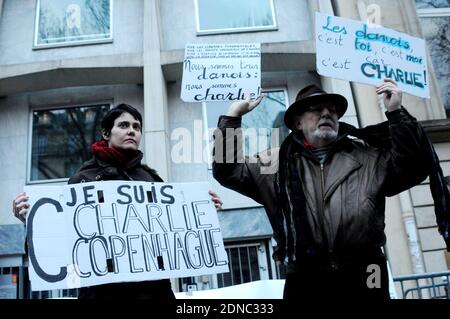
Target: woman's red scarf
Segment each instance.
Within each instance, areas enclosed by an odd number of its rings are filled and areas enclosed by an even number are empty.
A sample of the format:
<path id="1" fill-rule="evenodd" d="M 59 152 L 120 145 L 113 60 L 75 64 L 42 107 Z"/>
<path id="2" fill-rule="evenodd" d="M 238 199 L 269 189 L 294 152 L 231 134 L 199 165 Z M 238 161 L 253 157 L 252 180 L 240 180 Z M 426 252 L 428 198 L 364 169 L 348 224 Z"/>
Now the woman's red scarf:
<path id="1" fill-rule="evenodd" d="M 136 159 L 139 155 L 140 151 L 129 152 L 125 153 L 118 150 L 114 148 L 109 147 L 105 139 L 100 141 L 96 142 L 91 146 L 93 153 L 95 157 L 110 162 L 117 164 L 122 167 L 126 167 L 127 164 Z"/>

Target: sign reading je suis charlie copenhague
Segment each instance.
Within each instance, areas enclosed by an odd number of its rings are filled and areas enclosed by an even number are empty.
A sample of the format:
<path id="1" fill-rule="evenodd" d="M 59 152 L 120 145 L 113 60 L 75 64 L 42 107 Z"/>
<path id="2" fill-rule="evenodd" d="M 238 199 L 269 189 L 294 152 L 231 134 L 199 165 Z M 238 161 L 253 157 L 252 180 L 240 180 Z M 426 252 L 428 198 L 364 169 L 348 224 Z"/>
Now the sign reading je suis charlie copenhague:
<path id="1" fill-rule="evenodd" d="M 29 275 L 33 291 L 40 290 L 75 288 L 117 282 L 151 280 L 166 278 L 192 276 L 228 272 L 228 263 L 216 211 L 208 192 L 211 186 L 207 183 L 160 183 L 117 181 L 105 181 L 59 186 L 26 186 L 25 191 L 29 197 L 30 208 L 27 218 L 27 237 L 30 266 Z"/>

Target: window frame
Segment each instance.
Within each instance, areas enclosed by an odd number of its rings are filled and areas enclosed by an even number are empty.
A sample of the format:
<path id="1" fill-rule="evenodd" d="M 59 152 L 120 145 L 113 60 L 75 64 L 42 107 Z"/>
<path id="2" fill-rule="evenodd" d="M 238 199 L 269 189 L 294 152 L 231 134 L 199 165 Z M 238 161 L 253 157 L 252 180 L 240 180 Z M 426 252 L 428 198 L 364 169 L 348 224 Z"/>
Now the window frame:
<path id="1" fill-rule="evenodd" d="M 97 44 L 112 43 L 113 41 L 113 15 L 114 11 L 113 8 L 113 4 L 114 0 L 108 0 L 110 5 L 110 15 L 109 20 L 110 30 L 110 34 L 108 38 L 97 39 L 85 40 L 67 41 L 55 43 L 38 44 L 38 36 L 39 26 L 40 10 L 41 0 L 37 0 L 36 3 L 34 28 L 33 43 L 32 49 L 35 50 L 54 48 L 67 47 L 71 47 L 76 46 Z"/>
<path id="2" fill-rule="evenodd" d="M 276 13 L 274 4 L 274 0 L 267 0 L 269 2 L 273 20 L 273 25 L 267 26 L 246 27 L 232 28 L 213 29 L 201 30 L 200 27 L 200 20 L 199 7 L 198 0 L 194 0 L 195 11 L 196 21 L 196 33 L 198 36 L 205 35 L 214 35 L 221 34 L 240 33 L 250 32 L 269 31 L 274 31 L 278 30 L 278 25 L 276 17 Z"/>
<path id="3" fill-rule="evenodd" d="M 35 111 L 52 110 L 64 110 L 68 109 L 86 107 L 90 107 L 104 105 L 108 105 L 110 110 L 114 102 L 110 100 L 100 100 L 100 101 L 89 103 L 85 103 L 65 105 L 43 105 L 30 108 L 29 117 L 29 126 L 28 135 L 27 150 L 26 177 L 26 185 L 45 184 L 66 183 L 71 177 L 64 178 L 60 178 L 43 180 L 42 179 L 36 180 L 31 180 L 32 159 L 33 151 L 32 149 L 33 145 L 33 114 Z"/>
<path id="4" fill-rule="evenodd" d="M 226 188 L 220 185 L 218 181 L 214 179 L 212 169 L 212 150 L 214 146 L 214 143 L 209 133 L 207 107 L 207 102 L 202 102 L 202 107 L 203 127 L 205 134 L 208 134 L 208 139 L 206 145 L 206 151 L 209 156 L 207 162 L 205 166 L 206 172 L 206 180 L 210 182 L 217 187 L 220 192 L 223 192 L 223 196 L 227 198 L 227 206 L 226 210 L 231 209 L 235 209 L 257 207 L 263 207 L 252 199 L 251 199 L 232 190 Z M 286 105 L 286 111 L 290 105 L 289 98 L 289 88 L 284 84 L 278 84 L 267 88 L 263 88 L 261 92 L 279 91 L 283 91 L 284 93 Z M 213 132 L 217 126 L 217 122 L 214 122 L 211 128 Z M 232 101 L 228 101 L 230 106 Z"/>
<path id="5" fill-rule="evenodd" d="M 279 91 L 283 91 L 285 97 L 286 105 L 285 104 L 286 110 L 290 107 L 288 91 L 287 87 L 283 86 L 274 86 L 266 89 L 261 88 L 261 93 L 274 92 Z M 207 114 L 207 104 L 215 102 L 202 102 L 202 108 L 203 126 L 204 132 L 209 135 L 209 126 Z M 212 136 L 206 144 L 207 152 L 210 156 L 207 162 L 207 170 L 212 172 L 212 146 L 213 148 Z M 233 102 L 229 100 L 230 104 Z M 215 125 L 210 128 L 216 127 Z M 281 145 L 282 140 L 279 144 Z M 248 155 L 247 153 L 243 155 Z M 213 124 L 216 125 L 217 123 Z"/>
<path id="6" fill-rule="evenodd" d="M 420 19 L 423 18 L 443 18 L 450 17 L 450 7 L 445 7 L 447 8 L 429 8 L 417 9 L 416 7 L 417 16 L 419 20 L 419 24 L 421 25 Z M 442 100 L 442 105 L 444 109 L 445 114 L 445 118 L 448 119 L 450 118 L 449 115 L 450 109 L 447 108 L 444 100 Z M 433 63 L 432 59 L 430 54 L 430 58 L 429 63 Z M 431 50 L 430 49 L 427 42 L 427 51 Z M 445 92 L 440 92 L 441 94 L 445 94 Z M 438 82 L 441 80 L 436 78 Z M 438 84 L 439 88 L 440 84 Z"/>
<path id="7" fill-rule="evenodd" d="M 448 8 L 433 8 L 417 9 L 417 11 L 418 17 L 422 18 L 439 17 L 446 17 L 450 16 L 450 7 Z"/>

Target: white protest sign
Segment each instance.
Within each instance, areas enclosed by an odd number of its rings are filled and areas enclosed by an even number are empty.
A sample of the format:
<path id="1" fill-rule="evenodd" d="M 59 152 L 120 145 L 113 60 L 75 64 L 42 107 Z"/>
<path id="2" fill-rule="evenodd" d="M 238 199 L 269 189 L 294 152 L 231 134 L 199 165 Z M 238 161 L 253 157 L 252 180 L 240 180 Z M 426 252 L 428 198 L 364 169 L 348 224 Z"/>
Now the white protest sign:
<path id="1" fill-rule="evenodd" d="M 317 54 L 316 61 L 317 72 L 322 75 L 352 81 L 375 85 L 380 84 L 384 78 L 391 78 L 395 80 L 402 91 L 421 97 L 429 98 L 428 70 L 424 40 L 394 30 L 357 21 L 323 14 L 316 12 L 316 23 L 315 28 L 316 50 Z"/>
<path id="2" fill-rule="evenodd" d="M 253 98 L 259 96 L 261 88 L 260 47 L 260 43 L 247 43 L 245 44 L 187 44 L 185 48 L 185 56 L 183 64 L 183 73 L 182 82 L 181 99 L 186 102 L 199 102 L 230 101 L 244 99 L 244 94 L 249 94 Z"/>
<path id="3" fill-rule="evenodd" d="M 224 247 L 216 210 L 208 192 L 211 186 L 207 183 L 160 183 L 117 181 L 107 181 L 58 186 L 26 186 L 24 190 L 29 197 L 30 208 L 27 219 L 27 236 L 29 251 L 29 275 L 33 291 L 42 290 L 75 288 L 115 282 L 153 280 L 164 278 L 192 276 L 228 272 L 228 261 Z"/>

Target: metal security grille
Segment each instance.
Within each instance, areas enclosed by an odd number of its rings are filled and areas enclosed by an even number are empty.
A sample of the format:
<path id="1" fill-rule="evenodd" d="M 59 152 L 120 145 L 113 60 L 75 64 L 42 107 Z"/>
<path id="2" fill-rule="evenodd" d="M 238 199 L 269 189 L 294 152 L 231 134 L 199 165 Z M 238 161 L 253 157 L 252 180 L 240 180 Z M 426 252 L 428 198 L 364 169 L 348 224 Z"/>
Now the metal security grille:
<path id="1" fill-rule="evenodd" d="M 254 245 L 226 247 L 226 251 L 228 256 L 230 270 L 228 273 L 218 274 L 218 286 L 219 288 L 255 281 L 261 279 L 260 271 L 260 267 L 258 259 L 258 253 L 259 243 Z"/>
<path id="2" fill-rule="evenodd" d="M 1 282 L 1 277 L 0 278 L 0 299 L 6 298 L 21 299 L 37 299 L 60 298 L 76 298 L 78 295 L 78 289 L 69 289 L 46 291 L 31 291 L 31 287 L 30 282 L 28 276 L 28 267 L 0 267 L 0 276 L 6 277 L 7 275 L 11 275 L 13 280 L 11 281 L 14 285 L 14 291 L 9 287 L 2 287 Z"/>

